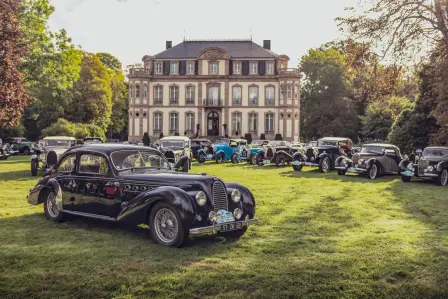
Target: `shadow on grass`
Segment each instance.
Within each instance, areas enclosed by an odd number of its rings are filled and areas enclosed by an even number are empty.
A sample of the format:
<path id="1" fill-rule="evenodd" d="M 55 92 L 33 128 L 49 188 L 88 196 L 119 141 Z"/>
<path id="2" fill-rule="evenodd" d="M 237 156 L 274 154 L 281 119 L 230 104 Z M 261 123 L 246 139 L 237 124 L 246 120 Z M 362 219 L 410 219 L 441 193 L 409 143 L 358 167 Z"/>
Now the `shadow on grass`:
<path id="1" fill-rule="evenodd" d="M 17 170 L 7 171 L 7 170 L 3 172 L 0 172 L 0 181 L 22 181 L 27 180 L 25 181 L 32 180 L 37 180 L 38 176 L 36 177 L 31 176 L 31 174 L 30 170 Z"/>
<path id="2" fill-rule="evenodd" d="M 291 171 L 287 171 L 279 173 L 281 176 L 295 178 L 320 179 L 333 180 L 342 182 L 346 181 L 362 183 L 376 183 L 392 181 L 398 178 L 398 175 L 383 175 L 373 180 L 369 179 L 364 175 L 351 174 L 342 176 L 338 175 L 335 171 L 331 171 L 328 173 L 320 173 L 319 170 L 303 171 L 298 172 L 291 169 Z"/>

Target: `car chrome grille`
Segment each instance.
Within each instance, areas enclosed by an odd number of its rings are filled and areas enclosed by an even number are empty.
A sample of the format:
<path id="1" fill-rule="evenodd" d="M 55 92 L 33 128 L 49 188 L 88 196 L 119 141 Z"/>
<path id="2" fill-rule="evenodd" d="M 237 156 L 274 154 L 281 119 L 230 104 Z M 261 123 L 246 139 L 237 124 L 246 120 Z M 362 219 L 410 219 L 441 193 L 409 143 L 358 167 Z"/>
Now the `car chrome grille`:
<path id="1" fill-rule="evenodd" d="M 419 159 L 418 164 L 418 173 L 419 175 L 423 175 L 424 174 L 424 170 L 429 166 L 429 161 L 424 159 Z"/>
<path id="2" fill-rule="evenodd" d="M 358 163 L 359 159 L 359 155 L 354 155 L 352 161 L 353 161 L 353 165 L 359 164 Z"/>
<path id="3" fill-rule="evenodd" d="M 222 182 L 221 181 L 217 181 L 213 183 L 212 192 L 212 199 L 213 203 L 214 211 L 217 212 L 220 210 L 223 210 L 228 211 L 228 201 L 226 188 Z"/>

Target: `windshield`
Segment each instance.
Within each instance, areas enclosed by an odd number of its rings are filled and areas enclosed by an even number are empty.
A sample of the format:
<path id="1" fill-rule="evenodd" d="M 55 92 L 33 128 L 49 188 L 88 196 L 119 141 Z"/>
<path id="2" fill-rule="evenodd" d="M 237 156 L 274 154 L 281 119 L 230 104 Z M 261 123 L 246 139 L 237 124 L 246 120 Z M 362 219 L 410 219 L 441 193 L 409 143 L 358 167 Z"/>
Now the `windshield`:
<path id="1" fill-rule="evenodd" d="M 444 157 L 448 158 L 448 148 L 426 148 L 423 152 L 423 156 L 426 157 Z"/>
<path id="2" fill-rule="evenodd" d="M 283 141 L 271 141 L 269 144 L 269 145 L 274 146 L 288 146 L 289 144 L 289 142 Z"/>
<path id="3" fill-rule="evenodd" d="M 318 140 L 317 145 L 320 146 L 338 146 L 339 141 L 335 140 Z"/>
<path id="4" fill-rule="evenodd" d="M 251 143 L 251 145 L 260 145 L 265 141 L 263 140 L 253 140 Z"/>
<path id="5" fill-rule="evenodd" d="M 216 142 L 216 144 L 227 144 L 231 141 L 228 139 L 218 139 Z"/>
<path id="6" fill-rule="evenodd" d="M 118 151 L 111 154 L 111 159 L 114 165 L 117 170 L 124 170 L 144 168 L 169 169 L 168 163 L 163 155 L 156 151 L 141 151 L 127 150 L 125 151 Z"/>
<path id="7" fill-rule="evenodd" d="M 184 148 L 185 146 L 185 142 L 181 140 L 163 140 L 165 141 L 161 141 L 161 147 L 165 149 L 180 148 Z"/>
<path id="8" fill-rule="evenodd" d="M 75 141 L 65 140 L 43 140 L 43 146 L 50 147 L 70 147 L 75 145 Z"/>
<path id="9" fill-rule="evenodd" d="M 374 146 L 363 146 L 365 147 L 361 147 L 360 153 L 366 153 L 381 154 L 383 153 L 384 147 Z"/>
<path id="10" fill-rule="evenodd" d="M 192 147 L 195 146 L 209 146 L 212 144 L 208 141 L 192 141 Z"/>

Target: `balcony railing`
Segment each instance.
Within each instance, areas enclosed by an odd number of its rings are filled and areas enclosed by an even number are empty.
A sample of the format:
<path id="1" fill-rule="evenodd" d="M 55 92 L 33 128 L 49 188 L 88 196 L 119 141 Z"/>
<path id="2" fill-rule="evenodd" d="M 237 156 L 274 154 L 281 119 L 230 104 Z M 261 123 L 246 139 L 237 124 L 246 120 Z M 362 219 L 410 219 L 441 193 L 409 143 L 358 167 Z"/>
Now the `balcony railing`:
<path id="1" fill-rule="evenodd" d="M 206 107 L 222 107 L 223 105 L 223 100 L 219 99 L 203 99 L 203 106 Z"/>
<path id="2" fill-rule="evenodd" d="M 163 99 L 161 98 L 157 98 L 155 99 L 154 100 L 154 105 L 162 105 L 163 103 Z"/>
<path id="3" fill-rule="evenodd" d="M 150 69 L 140 68 L 131 68 L 129 71 L 129 75 L 127 76 L 138 77 L 147 77 L 151 76 Z"/>
<path id="4" fill-rule="evenodd" d="M 280 69 L 278 72 L 279 76 L 288 77 L 300 77 L 300 70 L 297 68 L 283 68 L 285 69 Z"/>
<path id="5" fill-rule="evenodd" d="M 194 99 L 188 99 L 187 97 L 186 102 L 186 104 L 189 105 L 194 105 L 195 101 Z"/>
<path id="6" fill-rule="evenodd" d="M 176 98 L 171 98 L 170 101 L 170 105 L 178 105 L 179 104 L 179 100 Z"/>

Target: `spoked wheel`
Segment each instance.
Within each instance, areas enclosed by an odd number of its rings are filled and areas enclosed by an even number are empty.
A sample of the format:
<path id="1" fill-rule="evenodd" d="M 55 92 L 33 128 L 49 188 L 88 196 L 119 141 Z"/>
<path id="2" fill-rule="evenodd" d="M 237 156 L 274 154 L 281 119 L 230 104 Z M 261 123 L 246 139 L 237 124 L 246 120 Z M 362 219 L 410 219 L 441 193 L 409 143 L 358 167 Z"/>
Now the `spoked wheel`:
<path id="1" fill-rule="evenodd" d="M 188 230 L 184 229 L 178 213 L 176 209 L 168 203 L 160 202 L 153 207 L 150 214 L 150 218 L 149 223 L 151 231 L 151 235 L 153 239 L 159 244 L 171 247 L 178 247 L 182 245 L 184 241 L 188 238 Z"/>
<path id="2" fill-rule="evenodd" d="M 325 157 L 319 161 L 319 168 L 320 172 L 325 173 L 329 172 L 331 167 L 330 163 L 331 163 L 329 158 L 327 157 Z"/>
<path id="3" fill-rule="evenodd" d="M 33 176 L 37 176 L 38 168 L 38 161 L 36 160 L 31 160 L 31 175 Z"/>
<path id="4" fill-rule="evenodd" d="M 277 157 L 276 155 L 275 162 L 277 167 L 279 167 L 284 166 L 285 162 L 284 156 L 282 155 L 278 155 Z"/>
<path id="5" fill-rule="evenodd" d="M 44 212 L 47 219 L 52 220 L 58 222 L 62 221 L 62 220 L 64 216 L 63 212 L 60 211 L 56 200 L 56 193 L 52 190 L 46 193 L 44 198 Z"/>
<path id="6" fill-rule="evenodd" d="M 218 154 L 220 155 L 217 155 L 216 159 L 216 163 L 219 164 L 223 163 L 224 159 L 223 155 L 222 154 Z"/>
<path id="7" fill-rule="evenodd" d="M 25 148 L 24 150 L 24 154 L 26 155 L 30 155 L 30 149 L 29 148 Z"/>
<path id="8" fill-rule="evenodd" d="M 376 164 L 372 164 L 372 166 L 370 168 L 368 175 L 369 178 L 373 180 L 373 179 L 377 178 L 378 174 L 378 168 Z"/>
<path id="9" fill-rule="evenodd" d="M 439 176 L 439 184 L 442 186 L 446 186 L 448 182 L 448 170 L 446 169 L 444 169 Z"/>
<path id="10" fill-rule="evenodd" d="M 257 164 L 257 155 L 255 154 L 251 154 L 249 160 L 250 164 L 255 165 Z"/>
<path id="11" fill-rule="evenodd" d="M 296 171 L 300 172 L 302 170 L 303 166 L 304 165 L 293 165 L 293 170 Z"/>
<path id="12" fill-rule="evenodd" d="M 198 163 L 205 163 L 206 159 L 206 155 L 204 153 L 200 153 L 197 158 Z"/>
<path id="13" fill-rule="evenodd" d="M 233 164 L 237 164 L 239 161 L 238 154 L 234 153 L 235 154 L 232 154 L 231 160 Z"/>
<path id="14" fill-rule="evenodd" d="M 264 166 L 263 158 L 264 158 L 262 154 L 258 154 L 260 155 L 257 155 L 256 162 L 258 166 Z"/>

